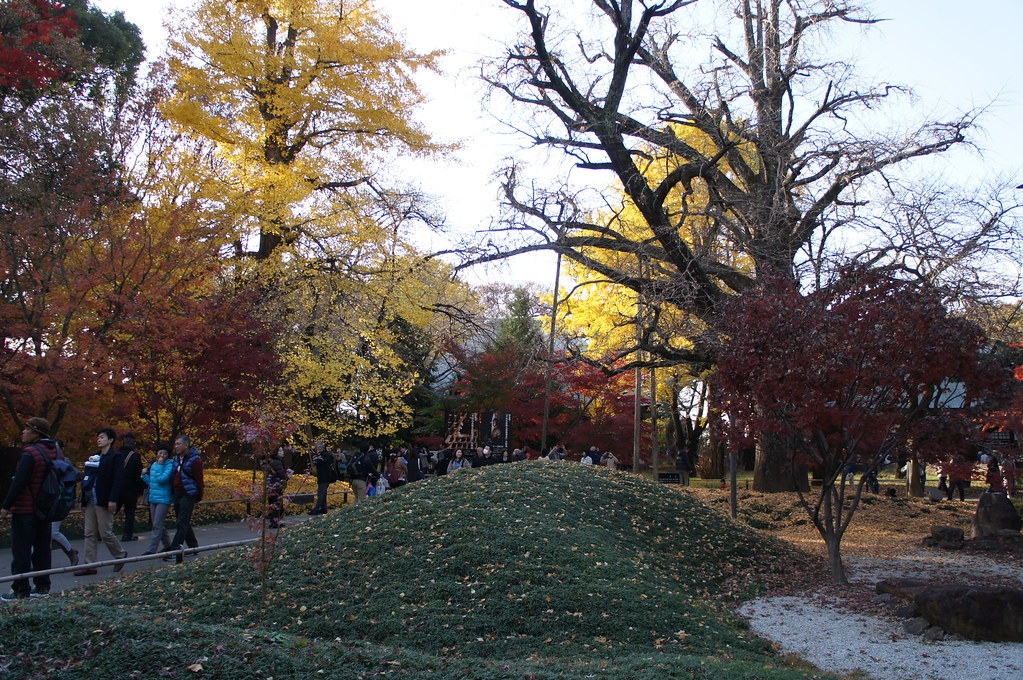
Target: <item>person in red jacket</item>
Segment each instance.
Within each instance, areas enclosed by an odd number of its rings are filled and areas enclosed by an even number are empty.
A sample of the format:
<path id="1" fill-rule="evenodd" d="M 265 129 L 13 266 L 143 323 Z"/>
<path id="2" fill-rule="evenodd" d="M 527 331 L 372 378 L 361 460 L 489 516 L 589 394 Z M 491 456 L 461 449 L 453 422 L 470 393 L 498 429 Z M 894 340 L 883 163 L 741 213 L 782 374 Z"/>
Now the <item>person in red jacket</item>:
<path id="1" fill-rule="evenodd" d="M 11 516 L 12 554 L 11 575 L 33 571 L 43 571 L 51 568 L 51 554 L 50 545 L 51 521 L 36 517 L 35 498 L 40 491 L 47 468 L 46 455 L 52 460 L 57 458 L 57 445 L 50 437 L 50 423 L 44 418 L 34 417 L 29 419 L 20 436 L 24 447 L 8 493 L 0 508 L 0 518 Z M 5 601 L 31 597 L 44 597 L 49 594 L 50 576 L 40 576 L 33 579 L 36 588 L 30 589 L 29 578 L 13 581 L 11 592 L 0 596 Z"/>

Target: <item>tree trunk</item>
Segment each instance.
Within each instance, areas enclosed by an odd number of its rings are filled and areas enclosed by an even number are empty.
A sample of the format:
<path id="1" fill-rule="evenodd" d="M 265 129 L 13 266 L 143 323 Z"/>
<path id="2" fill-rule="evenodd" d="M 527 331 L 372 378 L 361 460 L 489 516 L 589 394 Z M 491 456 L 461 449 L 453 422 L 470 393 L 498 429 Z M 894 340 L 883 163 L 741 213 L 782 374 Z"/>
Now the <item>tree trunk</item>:
<path id="1" fill-rule="evenodd" d="M 797 490 L 797 481 L 802 490 L 808 490 L 805 466 L 796 466 L 792 459 L 791 446 L 787 437 L 773 433 L 762 433 L 757 443 L 753 485 L 753 491 L 769 493 L 782 492 L 792 492 Z"/>
<path id="2" fill-rule="evenodd" d="M 923 497 L 925 494 L 925 487 L 921 473 L 923 472 L 923 465 L 914 458 L 909 461 L 907 472 L 907 483 L 908 495 L 911 497 Z"/>
<path id="3" fill-rule="evenodd" d="M 729 492 L 730 512 L 732 519 L 737 519 L 737 464 L 738 452 L 733 449 L 729 453 Z"/>
<path id="4" fill-rule="evenodd" d="M 833 581 L 837 585 L 847 585 L 848 583 L 845 573 L 840 551 L 840 538 L 829 531 L 829 535 L 825 536 L 826 546 L 827 544 L 829 563 Z"/>
<path id="5" fill-rule="evenodd" d="M 709 433 L 707 450 L 699 457 L 699 461 L 697 467 L 697 471 L 701 479 L 725 479 L 724 450 L 719 438 L 717 424 L 712 420 Z"/>

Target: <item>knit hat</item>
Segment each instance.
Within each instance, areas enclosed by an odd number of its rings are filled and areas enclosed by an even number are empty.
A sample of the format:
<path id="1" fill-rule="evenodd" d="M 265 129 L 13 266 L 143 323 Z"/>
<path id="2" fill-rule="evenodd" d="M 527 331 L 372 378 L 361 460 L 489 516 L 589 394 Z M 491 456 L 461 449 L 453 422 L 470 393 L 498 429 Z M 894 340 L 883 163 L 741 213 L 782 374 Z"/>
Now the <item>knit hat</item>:
<path id="1" fill-rule="evenodd" d="M 41 417 L 33 417 L 27 421 L 26 426 L 44 438 L 50 438 L 50 425 L 49 421 Z"/>

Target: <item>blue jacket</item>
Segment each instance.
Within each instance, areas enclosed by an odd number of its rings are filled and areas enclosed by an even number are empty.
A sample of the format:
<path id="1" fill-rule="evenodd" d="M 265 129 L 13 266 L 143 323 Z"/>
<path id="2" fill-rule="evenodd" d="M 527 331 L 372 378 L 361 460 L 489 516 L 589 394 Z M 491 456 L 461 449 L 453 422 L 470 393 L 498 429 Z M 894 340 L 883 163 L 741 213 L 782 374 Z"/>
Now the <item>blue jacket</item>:
<path id="1" fill-rule="evenodd" d="M 149 472 L 141 477 L 149 486 L 149 502 L 156 504 L 173 504 L 172 479 L 175 467 L 175 460 L 168 458 L 164 463 L 154 462 L 151 466 Z"/>

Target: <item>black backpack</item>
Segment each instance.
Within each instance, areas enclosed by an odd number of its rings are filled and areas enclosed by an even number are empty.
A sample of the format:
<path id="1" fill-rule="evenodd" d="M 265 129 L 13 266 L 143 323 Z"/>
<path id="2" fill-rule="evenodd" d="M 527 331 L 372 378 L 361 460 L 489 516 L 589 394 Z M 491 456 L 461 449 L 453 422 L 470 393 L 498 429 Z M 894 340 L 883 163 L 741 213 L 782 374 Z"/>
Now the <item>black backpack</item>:
<path id="1" fill-rule="evenodd" d="M 327 469 L 327 474 L 323 482 L 332 483 L 339 481 L 339 475 L 338 477 L 336 462 L 333 455 L 328 451 L 324 451 L 321 455 L 323 462 Z"/>
<path id="2" fill-rule="evenodd" d="M 51 460 L 46 450 L 41 445 L 34 445 L 46 464 L 43 481 L 39 491 L 35 498 L 35 514 L 38 520 L 51 522 L 60 521 L 66 518 L 76 503 L 76 487 L 78 479 L 78 471 L 64 456 L 59 446 L 56 451 L 56 460 Z"/>
<path id="3" fill-rule="evenodd" d="M 367 454 L 364 452 L 357 452 L 348 464 L 347 471 L 353 476 L 362 476 L 367 474 L 368 470 Z"/>

